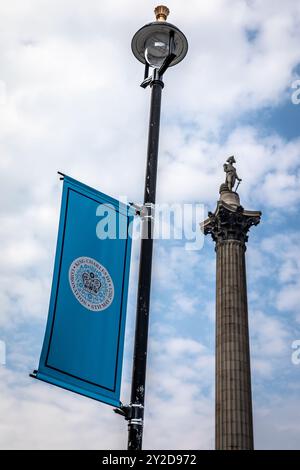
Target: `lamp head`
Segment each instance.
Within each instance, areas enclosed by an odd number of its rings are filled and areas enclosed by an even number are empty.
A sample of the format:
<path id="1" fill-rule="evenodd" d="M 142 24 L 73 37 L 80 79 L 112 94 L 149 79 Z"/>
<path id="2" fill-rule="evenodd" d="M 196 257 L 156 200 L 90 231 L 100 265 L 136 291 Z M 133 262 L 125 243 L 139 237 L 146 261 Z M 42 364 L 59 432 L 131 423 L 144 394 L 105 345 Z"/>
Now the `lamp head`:
<path id="1" fill-rule="evenodd" d="M 167 17 L 169 14 L 169 9 L 165 6 L 156 6 L 154 11 L 156 16 L 156 21 L 147 24 L 137 31 L 134 36 L 131 43 L 132 51 L 136 58 L 141 62 L 155 68 L 159 68 L 170 53 L 170 36 L 173 35 L 173 51 L 176 56 L 175 56 L 170 64 L 172 66 L 180 62 L 186 55 L 188 48 L 188 43 L 184 34 L 175 26 L 170 23 L 166 22 Z"/>

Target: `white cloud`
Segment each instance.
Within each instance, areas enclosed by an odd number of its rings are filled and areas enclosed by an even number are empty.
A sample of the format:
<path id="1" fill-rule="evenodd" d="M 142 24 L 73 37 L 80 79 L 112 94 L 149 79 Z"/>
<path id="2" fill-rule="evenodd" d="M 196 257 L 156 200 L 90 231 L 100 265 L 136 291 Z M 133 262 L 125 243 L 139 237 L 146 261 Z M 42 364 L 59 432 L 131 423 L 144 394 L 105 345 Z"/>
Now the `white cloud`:
<path id="1" fill-rule="evenodd" d="M 271 391 L 267 397 L 264 405 L 257 409 L 254 418 L 254 430 L 256 449 L 262 449 L 267 450 L 271 449 L 286 450 L 293 450 L 299 448 L 299 435 L 300 429 L 299 422 L 300 420 L 298 403 L 299 399 L 297 393 L 285 393 L 279 395 Z"/>
<path id="2" fill-rule="evenodd" d="M 300 312 L 299 310 L 300 298 L 299 294 L 300 290 L 300 260 L 299 255 L 300 251 L 299 236 L 299 231 L 295 231 L 288 234 L 277 234 L 268 238 L 263 241 L 262 246 L 263 251 L 275 260 L 278 279 L 280 282 L 280 287 L 277 291 L 276 296 L 276 307 L 282 312 L 287 312 L 292 311 L 300 321 Z"/>
<path id="3" fill-rule="evenodd" d="M 278 357 L 282 358 L 286 352 L 290 353 L 290 346 L 288 342 L 288 332 L 286 327 L 283 322 L 276 318 L 272 318 L 272 316 L 264 314 L 265 313 L 257 311 L 252 313 L 250 322 L 254 343 L 253 349 L 255 354 L 268 360 L 272 360 Z"/>
<path id="4" fill-rule="evenodd" d="M 282 288 L 278 296 L 278 304 L 277 302 L 278 308 L 282 311 L 287 310 L 291 310 L 296 312 L 298 321 L 300 322 L 300 286 L 299 282 L 293 284 L 287 285 Z"/>
<path id="5" fill-rule="evenodd" d="M 1 395 L 0 407 L 2 416 L 0 429 L 1 437 L 1 448 L 20 449 L 66 448 L 71 449 L 108 449 L 125 448 L 127 440 L 127 424 L 121 417 L 115 415 L 110 407 L 28 378 L 22 373 L 3 369 L 0 369 L 1 379 L 0 391 Z M 152 340 L 151 355 L 155 365 L 150 368 L 146 397 L 146 419 L 144 448 L 175 448 L 190 449 L 212 447 L 213 425 L 213 403 L 211 397 L 213 366 L 214 362 L 213 357 L 203 345 L 188 338 L 163 336 L 160 341 Z M 128 383 L 124 383 L 122 394 L 128 397 L 129 391 Z"/>
<path id="6" fill-rule="evenodd" d="M 124 448 L 126 444 L 126 425 L 120 418 L 113 413 L 112 408 L 76 395 L 71 396 L 66 392 L 31 379 L 24 379 L 24 375 L 6 371 L 0 368 L 1 378 L 1 396 L 0 405 L 2 420 L 0 428 L 2 449 L 75 449 Z"/>
<path id="7" fill-rule="evenodd" d="M 239 176 L 243 179 L 239 192 L 244 207 L 258 210 L 265 206 L 270 210 L 271 208 L 291 210 L 296 208 L 300 198 L 299 161 L 299 138 L 288 142 L 276 134 L 265 136 L 259 130 L 249 126 L 239 127 L 232 131 L 224 142 L 214 139 L 207 140 L 204 136 L 195 133 L 187 139 L 187 131 L 179 126 L 173 126 L 164 138 L 160 177 L 164 184 L 159 188 L 159 197 L 165 200 L 175 201 L 180 200 L 200 201 L 209 205 L 212 210 L 215 203 L 219 186 L 224 180 L 224 175 L 221 169 L 226 155 L 227 156 L 233 153 L 237 156 L 237 167 Z"/>
<path id="8" fill-rule="evenodd" d="M 237 115 L 241 112 L 261 106 L 280 102 L 291 79 L 291 71 L 299 60 L 299 51 L 297 45 L 299 34 L 297 23 L 299 19 L 299 8 L 293 0 L 284 3 L 278 1 L 252 2 L 229 0 L 209 2 L 209 6 L 195 1 L 188 4 L 192 14 L 186 14 L 186 7 L 178 2 L 174 2 L 180 18 L 180 22 L 188 33 L 190 44 L 189 56 L 180 71 L 185 85 L 174 103 L 174 107 L 179 105 L 184 116 L 186 109 L 207 128 L 205 124 L 211 125 L 212 115 L 223 114 Z M 258 32 L 252 42 L 247 40 L 246 30 Z M 171 97 L 175 98 L 175 85 L 171 84 Z M 196 76 L 197 90 L 194 88 Z"/>
<path id="9" fill-rule="evenodd" d="M 212 379 L 214 372 L 214 358 L 204 345 L 197 341 L 177 336 L 167 337 L 159 339 L 151 339 L 150 345 L 151 355 L 153 362 L 148 379 L 149 386 L 146 394 L 148 421 L 146 417 L 145 440 L 146 448 L 160 449 L 164 448 L 173 449 L 198 449 L 213 448 L 213 421 Z"/>

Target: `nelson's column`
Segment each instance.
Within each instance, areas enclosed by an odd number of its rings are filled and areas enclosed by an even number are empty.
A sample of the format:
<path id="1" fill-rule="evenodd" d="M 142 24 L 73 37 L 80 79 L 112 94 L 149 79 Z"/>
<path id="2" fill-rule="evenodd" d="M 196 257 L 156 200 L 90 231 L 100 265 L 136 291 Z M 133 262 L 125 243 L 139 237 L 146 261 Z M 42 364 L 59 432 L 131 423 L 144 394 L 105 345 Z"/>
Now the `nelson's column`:
<path id="1" fill-rule="evenodd" d="M 246 273 L 245 255 L 248 232 L 251 226 L 259 224 L 262 212 L 245 210 L 240 204 L 239 194 L 234 190 L 236 180 L 241 181 L 234 166 L 235 160 L 232 155 L 223 166 L 226 174 L 226 182 L 220 186 L 220 197 L 214 213 L 209 212 L 206 220 L 201 223 L 201 228 L 205 235 L 210 234 L 215 243 L 216 259 L 216 406 L 215 444 L 217 450 L 232 450 L 253 449 L 253 429 L 249 341 Z"/>

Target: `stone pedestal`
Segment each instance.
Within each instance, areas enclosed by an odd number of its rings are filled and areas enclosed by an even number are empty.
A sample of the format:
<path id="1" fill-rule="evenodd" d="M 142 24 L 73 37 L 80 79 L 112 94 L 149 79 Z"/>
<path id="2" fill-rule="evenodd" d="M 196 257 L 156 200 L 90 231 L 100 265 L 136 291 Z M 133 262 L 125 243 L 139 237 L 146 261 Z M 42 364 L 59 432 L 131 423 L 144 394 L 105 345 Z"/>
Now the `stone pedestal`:
<path id="1" fill-rule="evenodd" d="M 216 268 L 217 272 L 216 289 L 216 429 L 216 449 L 223 450 L 232 450 L 253 449 L 253 430 L 249 341 L 245 255 L 248 229 L 253 225 L 258 225 L 262 213 L 244 210 L 240 205 L 237 193 L 222 191 L 215 213 L 209 213 L 209 217 L 201 225 L 204 234 L 210 234 L 216 243 Z"/>

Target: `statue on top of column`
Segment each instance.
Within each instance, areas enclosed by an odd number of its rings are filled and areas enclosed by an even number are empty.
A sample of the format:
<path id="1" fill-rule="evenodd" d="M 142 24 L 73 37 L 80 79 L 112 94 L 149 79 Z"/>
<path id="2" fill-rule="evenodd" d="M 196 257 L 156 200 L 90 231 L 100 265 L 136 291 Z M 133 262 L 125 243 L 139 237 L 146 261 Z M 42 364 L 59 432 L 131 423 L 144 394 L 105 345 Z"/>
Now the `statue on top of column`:
<path id="1" fill-rule="evenodd" d="M 229 191 L 233 191 L 233 189 L 235 185 L 236 179 L 240 182 L 243 180 L 238 177 L 236 169 L 232 164 L 236 163 L 234 156 L 230 156 L 227 160 L 227 161 L 228 162 L 223 165 L 224 171 L 226 175 L 225 185 L 227 185 Z"/>

